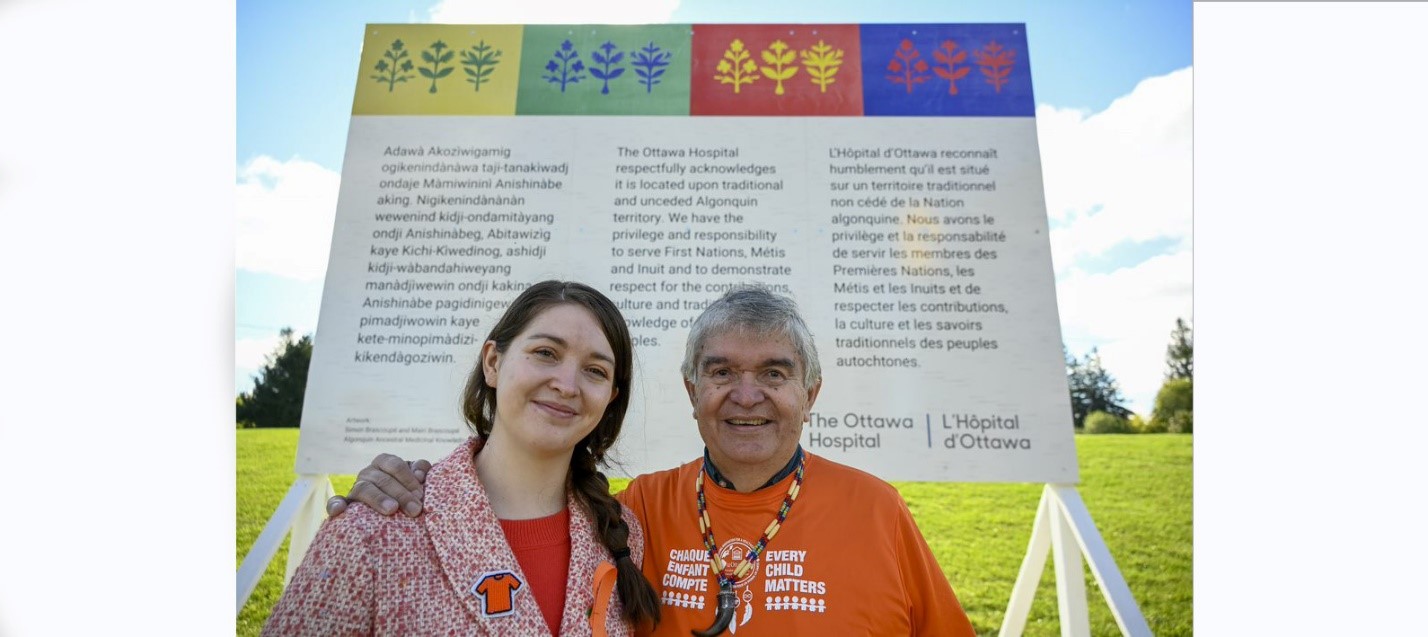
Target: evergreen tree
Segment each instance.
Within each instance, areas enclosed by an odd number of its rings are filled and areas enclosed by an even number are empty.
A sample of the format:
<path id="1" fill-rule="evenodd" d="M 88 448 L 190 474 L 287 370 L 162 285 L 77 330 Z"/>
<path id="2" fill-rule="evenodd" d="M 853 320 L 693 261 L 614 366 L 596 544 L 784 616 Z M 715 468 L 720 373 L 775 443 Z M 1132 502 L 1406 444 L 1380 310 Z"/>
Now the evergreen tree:
<path id="1" fill-rule="evenodd" d="M 1098 410 L 1120 418 L 1127 418 L 1133 413 L 1122 405 L 1124 398 L 1121 394 L 1118 384 L 1108 371 L 1102 366 L 1098 351 L 1093 348 L 1080 362 L 1066 354 L 1063 346 L 1064 355 L 1067 363 L 1067 374 L 1074 425 L 1077 429 L 1083 428 L 1087 415 Z"/>
<path id="2" fill-rule="evenodd" d="M 1165 380 L 1171 380 L 1180 379 L 1193 380 L 1193 331 L 1182 319 L 1176 318 L 1176 328 L 1172 332 L 1170 344 L 1167 346 L 1166 357 L 1167 370 L 1165 376 Z"/>
<path id="3" fill-rule="evenodd" d="M 308 334 L 294 341 L 292 328 L 284 328 L 281 332 L 282 341 L 268 358 L 267 363 L 261 371 L 252 390 L 242 394 L 236 400 L 236 420 L 242 425 L 261 427 L 299 427 L 309 366 L 312 354 L 312 337 Z"/>

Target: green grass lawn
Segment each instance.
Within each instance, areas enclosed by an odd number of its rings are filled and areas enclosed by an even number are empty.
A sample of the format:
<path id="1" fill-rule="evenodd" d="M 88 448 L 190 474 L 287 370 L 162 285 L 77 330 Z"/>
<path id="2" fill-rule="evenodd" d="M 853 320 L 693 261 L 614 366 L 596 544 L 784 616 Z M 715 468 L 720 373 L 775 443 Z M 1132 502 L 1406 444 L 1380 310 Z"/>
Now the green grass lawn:
<path id="1" fill-rule="evenodd" d="M 1192 437 L 1186 434 L 1076 436 L 1082 480 L 1078 490 L 1155 636 L 1192 635 L 1192 500 Z M 996 635 L 1030 537 L 1042 485 L 989 484 L 896 483 L 980 635 Z M 298 429 L 237 430 L 237 568 L 292 483 Z M 238 618 L 237 634 L 255 636 L 279 596 L 287 550 L 286 541 Z M 1059 636 L 1054 576 L 1049 558 L 1024 632 L 1025 636 Z M 1086 584 L 1093 635 L 1115 635 L 1120 633 L 1099 589 L 1087 568 Z M 338 494 L 348 492 L 355 476 L 331 476 Z M 614 480 L 614 489 L 623 489 L 626 481 Z"/>

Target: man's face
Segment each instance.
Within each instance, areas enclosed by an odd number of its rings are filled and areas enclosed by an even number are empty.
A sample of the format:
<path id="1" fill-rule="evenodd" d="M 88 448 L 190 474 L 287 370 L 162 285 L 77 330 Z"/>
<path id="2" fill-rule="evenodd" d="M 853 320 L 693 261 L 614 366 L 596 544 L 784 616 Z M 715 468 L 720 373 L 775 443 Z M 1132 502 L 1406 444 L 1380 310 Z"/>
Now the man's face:
<path id="1" fill-rule="evenodd" d="M 703 440 L 719 470 L 736 481 L 749 476 L 771 476 L 785 465 L 797 447 L 803 424 L 808 418 L 822 382 L 806 389 L 803 383 L 804 366 L 790 341 L 783 336 L 765 337 L 736 329 L 709 337 L 695 367 L 695 383 L 685 382 Z"/>

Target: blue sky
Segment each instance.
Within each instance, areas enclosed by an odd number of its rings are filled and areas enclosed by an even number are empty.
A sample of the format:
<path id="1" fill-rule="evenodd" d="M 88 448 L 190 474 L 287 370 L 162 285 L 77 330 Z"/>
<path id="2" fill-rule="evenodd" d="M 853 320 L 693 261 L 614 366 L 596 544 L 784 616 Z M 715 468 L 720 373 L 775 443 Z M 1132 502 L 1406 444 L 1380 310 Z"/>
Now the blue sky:
<path id="1" fill-rule="evenodd" d="M 310 3 L 240 0 L 237 5 L 237 211 L 235 245 L 235 391 L 245 391 L 283 326 L 305 333 L 315 329 L 364 24 L 385 22 L 536 23 L 1024 22 L 1027 27 L 1064 339 L 1074 355 L 1099 347 L 1104 363 L 1119 380 L 1133 410 L 1147 415 L 1160 380 L 1164 351 L 1175 317 L 1191 317 L 1191 2 L 1181 1 L 1127 2 L 962 2 L 836 1 L 815 3 L 752 1 L 640 0 L 605 6 L 531 0 L 502 7 L 489 2 L 355 2 Z"/>

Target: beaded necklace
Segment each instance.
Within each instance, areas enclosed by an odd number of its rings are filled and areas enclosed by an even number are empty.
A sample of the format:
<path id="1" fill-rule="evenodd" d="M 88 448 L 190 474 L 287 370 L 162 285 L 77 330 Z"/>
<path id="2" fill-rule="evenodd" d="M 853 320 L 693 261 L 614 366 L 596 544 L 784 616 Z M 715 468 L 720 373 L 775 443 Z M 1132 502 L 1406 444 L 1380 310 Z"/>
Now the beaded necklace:
<path id="1" fill-rule="evenodd" d="M 715 623 L 705 631 L 690 631 L 695 635 L 702 637 L 713 637 L 723 632 L 732 620 L 736 599 L 733 588 L 735 582 L 746 576 L 754 568 L 753 564 L 762 553 L 767 545 L 779 531 L 800 491 L 804 476 L 804 461 L 801 456 L 794 474 L 794 479 L 774 519 L 766 528 L 756 545 L 736 569 L 732 577 L 724 575 L 724 564 L 719 555 L 708 512 L 703 483 L 706 470 L 702 465 L 696 480 L 696 487 L 700 528 L 710 561 L 719 582 L 718 604 Z"/>

